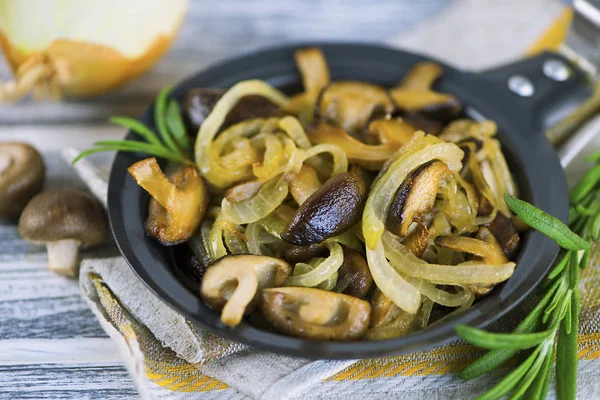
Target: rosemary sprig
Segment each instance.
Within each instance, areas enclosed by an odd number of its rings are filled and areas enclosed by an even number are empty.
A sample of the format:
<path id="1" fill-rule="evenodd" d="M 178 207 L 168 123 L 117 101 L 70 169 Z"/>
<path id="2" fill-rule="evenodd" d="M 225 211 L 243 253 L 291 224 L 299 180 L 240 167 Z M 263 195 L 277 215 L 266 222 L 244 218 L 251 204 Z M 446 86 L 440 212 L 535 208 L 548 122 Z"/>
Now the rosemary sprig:
<path id="1" fill-rule="evenodd" d="M 139 152 L 166 159 L 186 165 L 195 165 L 189 156 L 191 145 L 185 127 L 178 102 L 173 99 L 167 99 L 172 88 L 168 87 L 161 91 L 157 97 L 154 109 L 154 121 L 159 134 L 137 120 L 132 118 L 118 116 L 110 118 L 111 123 L 127 128 L 136 133 L 142 140 L 102 141 L 93 143 L 94 147 L 82 152 L 73 160 L 73 164 L 91 154 L 107 151 Z"/>
<path id="2" fill-rule="evenodd" d="M 578 284 L 580 268 L 585 268 L 589 260 L 591 243 L 600 239 L 600 164 L 588 171 L 570 194 L 569 227 L 550 215 L 525 202 L 506 195 L 505 200 L 510 209 L 526 223 L 552 239 L 563 248 L 554 266 L 540 287 L 541 299 L 519 325 L 510 333 L 493 333 L 463 325 L 457 326 L 457 331 L 464 340 L 477 346 L 491 350 L 465 368 L 459 375 L 464 379 L 473 379 L 498 368 L 521 351 L 528 352 L 527 357 L 499 383 L 479 398 L 482 399 L 498 399 L 510 393 L 510 398 L 545 399 L 549 390 L 556 353 L 556 387 L 559 400 L 575 400 L 577 385 L 577 341 L 580 307 Z M 600 152 L 588 159 L 600 162 Z"/>

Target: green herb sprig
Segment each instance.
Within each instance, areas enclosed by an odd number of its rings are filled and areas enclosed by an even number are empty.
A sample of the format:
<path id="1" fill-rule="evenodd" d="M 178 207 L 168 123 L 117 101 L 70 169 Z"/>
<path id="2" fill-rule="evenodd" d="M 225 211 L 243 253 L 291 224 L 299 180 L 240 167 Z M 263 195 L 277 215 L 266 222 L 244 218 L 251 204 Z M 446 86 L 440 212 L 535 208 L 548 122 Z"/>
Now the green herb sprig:
<path id="1" fill-rule="evenodd" d="M 557 261 L 540 288 L 541 299 L 517 327 L 510 333 L 492 333 L 465 325 L 456 326 L 457 332 L 466 341 L 489 351 L 462 370 L 460 377 L 467 380 L 476 378 L 500 367 L 520 352 L 525 352 L 525 358 L 505 378 L 478 399 L 498 399 L 510 394 L 510 398 L 543 399 L 547 397 L 551 382 L 555 355 L 556 359 L 556 388 L 559 399 L 564 400 L 575 399 L 577 386 L 577 341 L 580 307 L 580 297 L 578 287 L 579 269 L 586 267 L 590 257 L 591 242 L 600 239 L 600 164 L 592 168 L 573 189 L 570 196 L 569 227 L 554 217 L 524 201 L 505 194 L 505 200 L 510 209 L 531 227 L 546 235 L 562 247 Z M 600 152 L 588 159 L 600 163 Z"/>
<path id="2" fill-rule="evenodd" d="M 167 86 L 158 94 L 154 108 L 154 120 L 158 135 L 151 129 L 134 118 L 117 116 L 109 119 L 111 123 L 124 127 L 134 132 L 139 136 L 141 140 L 101 141 L 93 143 L 94 147 L 82 152 L 73 160 L 73 164 L 88 155 L 100 152 L 111 151 L 139 152 L 166 159 L 186 165 L 195 165 L 189 155 L 191 151 L 191 144 L 181 115 L 181 111 L 177 100 L 168 98 L 172 88 Z"/>

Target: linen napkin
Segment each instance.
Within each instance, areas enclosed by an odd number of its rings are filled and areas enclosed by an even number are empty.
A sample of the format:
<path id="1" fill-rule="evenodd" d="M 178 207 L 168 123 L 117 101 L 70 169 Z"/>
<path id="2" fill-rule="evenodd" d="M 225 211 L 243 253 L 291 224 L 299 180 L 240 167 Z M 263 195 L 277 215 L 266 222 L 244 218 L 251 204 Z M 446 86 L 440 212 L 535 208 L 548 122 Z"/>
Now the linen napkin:
<path id="1" fill-rule="evenodd" d="M 481 393 L 502 377 L 502 372 L 490 374 L 475 381 L 463 382 L 453 374 L 481 354 L 478 350 L 459 341 L 426 352 L 360 361 L 316 361 L 261 352 L 238 343 L 230 342 L 195 327 L 153 295 L 139 280 L 121 258 L 83 261 L 80 277 L 82 293 L 105 330 L 118 344 L 128 368 L 135 380 L 142 398 L 162 398 L 166 399 L 197 398 L 306 399 L 326 397 L 334 399 L 359 399 L 367 395 L 377 398 L 396 398 L 400 396 L 410 396 L 415 399 L 469 398 Z M 470 68 L 487 66 L 516 57 L 525 50 L 517 43 L 531 43 L 563 9 L 557 1 L 535 0 L 520 9 L 528 18 L 507 12 L 511 4 L 518 8 L 523 2 L 512 1 L 500 2 L 465 0 L 454 3 L 446 13 L 393 43 L 426 52 Z M 593 398 L 600 388 L 598 373 L 600 350 L 600 265 L 595 257 L 592 263 L 581 275 L 582 306 L 579 349 L 580 391 L 581 398 Z M 94 194 L 104 201 L 106 197 L 106 179 L 90 161 L 77 164 L 77 169 Z M 493 17 L 493 26 L 504 26 L 502 35 L 512 36 L 512 40 L 490 35 L 485 22 Z M 523 310 L 516 311 L 496 325 L 501 329 L 508 328 L 518 321 Z M 64 155 L 68 161 L 78 153 L 74 150 L 65 150 Z M 456 58 L 448 48 L 461 54 Z M 490 52 L 490 42 L 497 48 Z M 444 36 L 443 32 L 451 32 L 455 35 Z"/>

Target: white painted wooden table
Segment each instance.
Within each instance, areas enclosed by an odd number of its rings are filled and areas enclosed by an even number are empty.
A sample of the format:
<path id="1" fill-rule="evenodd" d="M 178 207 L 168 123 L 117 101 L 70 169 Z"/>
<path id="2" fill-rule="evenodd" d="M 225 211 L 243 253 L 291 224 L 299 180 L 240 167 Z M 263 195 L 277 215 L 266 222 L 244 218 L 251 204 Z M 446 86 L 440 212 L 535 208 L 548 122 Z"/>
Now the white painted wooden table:
<path id="1" fill-rule="evenodd" d="M 419 2 L 392 0 L 381 0 L 375 4 L 360 0 L 333 1 L 325 0 L 290 1 L 262 0 L 224 0 L 216 1 L 193 1 L 186 22 L 171 52 L 146 76 L 116 92 L 96 99 L 50 105 L 24 101 L 18 105 L 0 105 L 0 140 L 22 140 L 33 144 L 42 151 L 47 165 L 46 188 L 85 187 L 60 157 L 58 151 L 64 147 L 87 148 L 93 141 L 118 139 L 124 135 L 124 130 L 105 124 L 108 115 L 139 115 L 160 88 L 225 57 L 262 46 L 293 41 L 322 39 L 367 40 L 381 40 L 395 36 L 427 15 L 432 15 L 443 8 L 444 0 L 426 0 Z M 115 346 L 106 335 L 80 296 L 77 282 L 52 275 L 47 271 L 44 249 L 27 244 L 19 238 L 15 226 L 0 223 L 0 399 L 49 398 L 94 398 L 111 399 L 137 397 L 136 389 L 121 361 Z M 114 245 L 110 242 L 86 254 L 91 257 L 101 254 L 117 254 Z M 0 65 L 0 79 L 7 79 L 9 75 L 6 65 Z"/>

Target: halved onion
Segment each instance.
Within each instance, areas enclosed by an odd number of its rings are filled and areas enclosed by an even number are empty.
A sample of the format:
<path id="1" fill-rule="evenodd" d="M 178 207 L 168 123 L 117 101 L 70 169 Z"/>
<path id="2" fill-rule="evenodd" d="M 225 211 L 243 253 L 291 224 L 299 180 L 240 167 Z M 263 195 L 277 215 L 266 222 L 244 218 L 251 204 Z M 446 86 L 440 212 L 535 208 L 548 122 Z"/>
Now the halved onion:
<path id="1" fill-rule="evenodd" d="M 105 0 L 100 2 L 93 0 L 22 0 L 18 1 L 2 0 L 0 4 L 0 46 L 15 75 L 15 81 L 0 85 L 0 101 L 14 101 L 33 90 L 36 97 L 79 96 L 86 96 L 98 94 L 116 87 L 140 75 L 152 66 L 168 49 L 183 20 L 188 4 L 188 0 L 174 0 L 166 2 L 162 0 Z"/>

